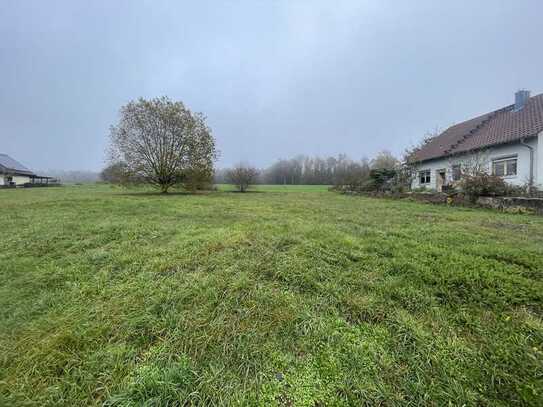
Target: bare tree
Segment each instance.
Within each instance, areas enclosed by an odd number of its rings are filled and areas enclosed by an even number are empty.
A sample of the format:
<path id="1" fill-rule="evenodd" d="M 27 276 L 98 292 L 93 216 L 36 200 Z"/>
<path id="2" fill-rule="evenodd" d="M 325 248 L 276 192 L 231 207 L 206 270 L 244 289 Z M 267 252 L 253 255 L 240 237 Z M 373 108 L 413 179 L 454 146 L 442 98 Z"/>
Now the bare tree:
<path id="1" fill-rule="evenodd" d="M 439 136 L 442 132 L 440 128 L 436 126 L 434 130 L 428 131 L 425 133 L 424 137 L 415 144 L 413 144 L 407 148 L 405 150 L 403 154 L 402 159 L 403 163 L 410 163 L 414 162 L 414 158 L 417 152 L 423 148 L 435 138 L 435 137 Z"/>
<path id="2" fill-rule="evenodd" d="M 226 176 L 227 181 L 235 185 L 237 189 L 241 192 L 245 192 L 251 185 L 255 183 L 259 173 L 257 169 L 246 164 L 240 163 L 233 168 L 227 171 Z"/>
<path id="3" fill-rule="evenodd" d="M 214 139 L 203 115 L 199 113 L 193 113 L 179 101 L 173 101 L 166 97 L 162 97 L 149 100 L 141 99 L 129 103 L 121 108 L 119 124 L 111 127 L 110 135 L 111 143 L 110 160 L 114 163 L 122 162 L 128 176 L 142 179 L 146 182 L 158 186 L 164 194 L 173 186 L 180 183 L 190 183 L 193 176 L 212 178 L 213 172 L 213 164 L 217 156 Z"/>
<path id="4" fill-rule="evenodd" d="M 370 167 L 371 165 L 371 169 L 396 169 L 400 166 L 400 162 L 390 151 L 384 150 L 379 152 L 375 158 L 371 160 Z"/>
<path id="5" fill-rule="evenodd" d="M 349 191 L 356 191 L 361 189 L 362 187 L 368 180 L 370 172 L 370 167 L 367 159 L 363 159 L 359 162 L 351 161 L 344 156 L 340 157 L 340 165 L 336 168 L 334 184 L 336 188 L 342 188 Z"/>
<path id="6" fill-rule="evenodd" d="M 416 144 L 406 148 L 402 156 L 401 165 L 399 172 L 400 176 L 405 185 L 411 186 L 413 180 L 417 175 L 417 170 L 418 162 L 416 158 L 417 153 L 428 144 L 436 137 L 441 134 L 440 128 L 436 126 L 434 130 L 426 132 L 423 138 Z"/>
<path id="7" fill-rule="evenodd" d="M 458 157 L 456 165 L 460 165 L 462 175 L 468 175 L 473 176 L 483 174 L 489 174 L 490 170 L 490 161 L 491 163 L 489 152 L 485 150 L 480 150 L 473 153 L 468 156 L 462 157 Z"/>

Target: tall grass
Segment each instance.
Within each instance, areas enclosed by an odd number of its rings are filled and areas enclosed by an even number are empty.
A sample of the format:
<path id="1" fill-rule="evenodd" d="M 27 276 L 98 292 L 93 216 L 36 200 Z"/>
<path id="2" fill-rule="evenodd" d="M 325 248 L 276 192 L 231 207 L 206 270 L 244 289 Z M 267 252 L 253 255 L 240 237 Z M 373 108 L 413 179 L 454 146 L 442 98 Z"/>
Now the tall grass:
<path id="1" fill-rule="evenodd" d="M 542 405 L 543 325 L 543 218 L 337 195 L 313 188 L 258 187 L 261 193 L 216 192 L 211 194 L 162 196 L 99 186 L 1 191 L 0 244 L 0 405 L 272 405 L 291 406 L 350 405 Z"/>

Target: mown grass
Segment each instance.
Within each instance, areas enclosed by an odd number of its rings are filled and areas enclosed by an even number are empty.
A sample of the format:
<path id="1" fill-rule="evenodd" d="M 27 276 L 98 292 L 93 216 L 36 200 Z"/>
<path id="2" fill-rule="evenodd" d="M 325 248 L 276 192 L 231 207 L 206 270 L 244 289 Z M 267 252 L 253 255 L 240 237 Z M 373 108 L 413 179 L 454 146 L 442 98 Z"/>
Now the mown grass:
<path id="1" fill-rule="evenodd" d="M 252 185 L 248 191 L 249 192 L 315 192 L 323 192 L 328 191 L 329 186 L 323 185 Z M 229 191 L 235 191 L 236 189 L 233 185 L 227 184 L 217 184 L 217 189 L 224 192 Z"/>
<path id="2" fill-rule="evenodd" d="M 543 218 L 539 217 L 338 195 L 319 188 L 258 187 L 259 193 L 240 194 L 227 191 L 196 195 L 174 194 L 169 196 L 98 186 L 0 191 L 0 344 L 0 405 L 265 405 L 296 406 L 348 405 L 543 405 Z"/>

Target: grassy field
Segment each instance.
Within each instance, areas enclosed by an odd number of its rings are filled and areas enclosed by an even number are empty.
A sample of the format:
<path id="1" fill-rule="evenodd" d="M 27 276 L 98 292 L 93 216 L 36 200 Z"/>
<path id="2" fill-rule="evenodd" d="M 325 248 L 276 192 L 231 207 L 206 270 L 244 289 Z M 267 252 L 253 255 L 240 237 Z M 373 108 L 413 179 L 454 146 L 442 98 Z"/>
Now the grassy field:
<path id="1" fill-rule="evenodd" d="M 175 194 L 168 195 L 122 190 L 106 186 L 77 186 L 60 188 L 0 191 L 0 405 L 247 405 L 312 406 L 335 405 L 543 405 L 543 217 L 345 196 L 325 191 L 326 187 L 261 187 L 251 194 L 232 193 L 222 185 L 219 192 L 197 195 Z"/>
<path id="2" fill-rule="evenodd" d="M 251 188 L 250 192 L 315 192 L 323 192 L 328 191 L 329 186 L 317 185 L 256 185 Z M 231 185 L 221 184 L 217 186 L 220 191 L 234 191 L 235 187 Z"/>

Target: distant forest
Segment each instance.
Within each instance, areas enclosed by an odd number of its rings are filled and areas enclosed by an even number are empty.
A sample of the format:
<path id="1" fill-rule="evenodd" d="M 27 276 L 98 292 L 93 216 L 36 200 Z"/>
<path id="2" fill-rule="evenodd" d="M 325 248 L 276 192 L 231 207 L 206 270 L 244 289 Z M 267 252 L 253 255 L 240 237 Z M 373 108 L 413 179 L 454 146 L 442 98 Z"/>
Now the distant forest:
<path id="1" fill-rule="evenodd" d="M 63 183 L 94 183 L 100 180 L 100 173 L 96 172 L 81 170 L 77 170 L 71 171 L 48 169 L 50 170 L 37 171 L 38 174 L 45 174 L 52 177 L 59 179 Z"/>
<path id="2" fill-rule="evenodd" d="M 347 174 L 354 173 L 369 173 L 370 168 L 394 168 L 399 162 L 391 153 L 384 151 L 375 156 L 377 157 L 371 161 L 367 159 L 355 160 L 350 159 L 347 155 L 341 154 L 336 157 L 310 157 L 302 155 L 289 159 L 282 159 L 267 168 L 259 170 L 259 174 L 256 183 L 265 184 L 306 185 L 333 185 Z M 228 183 L 226 175 L 228 169 L 220 169 L 215 172 L 215 184 Z"/>

